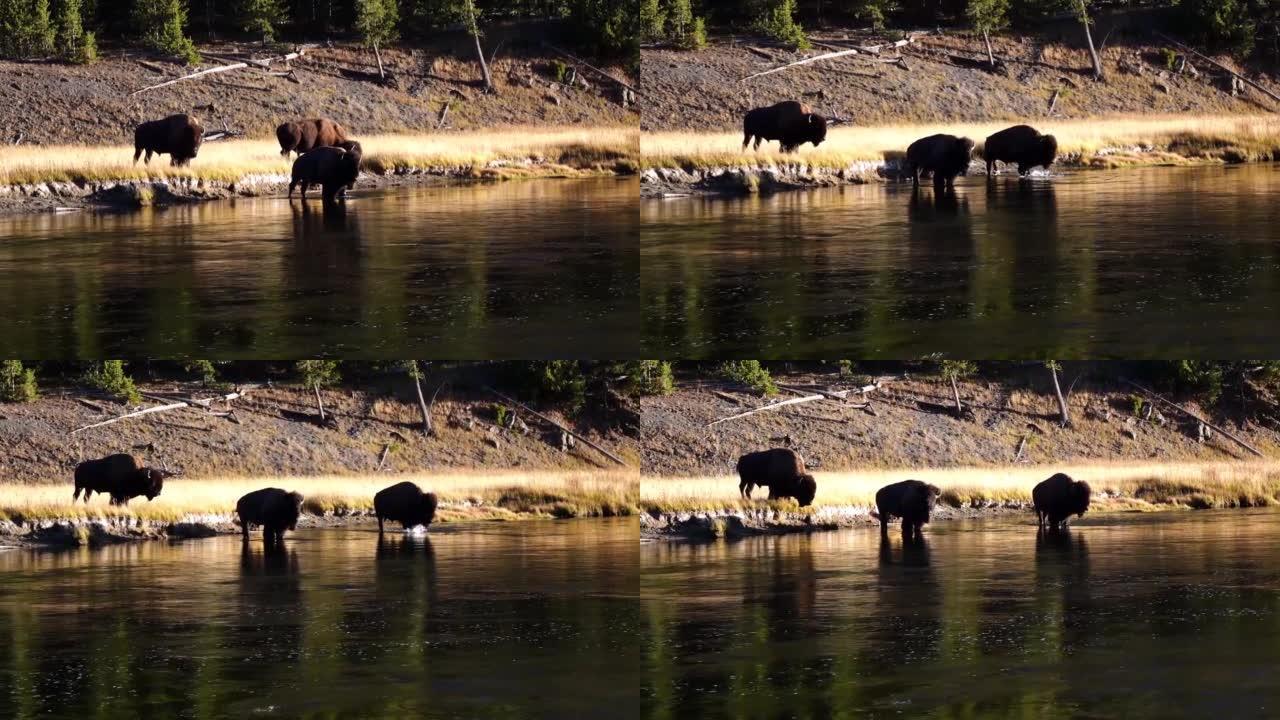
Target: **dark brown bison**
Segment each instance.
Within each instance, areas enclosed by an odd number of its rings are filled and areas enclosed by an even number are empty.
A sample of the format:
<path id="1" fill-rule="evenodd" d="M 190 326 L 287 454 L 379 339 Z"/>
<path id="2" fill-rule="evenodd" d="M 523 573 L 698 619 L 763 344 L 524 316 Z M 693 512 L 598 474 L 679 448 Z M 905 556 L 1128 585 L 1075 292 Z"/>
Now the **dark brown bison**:
<path id="1" fill-rule="evenodd" d="M 906 169 L 912 174 L 913 186 L 918 186 L 921 177 L 926 173 L 932 173 L 935 187 L 953 187 L 954 179 L 957 175 L 966 175 L 974 145 L 972 140 L 945 134 L 937 134 L 914 141 L 908 148 L 906 155 Z"/>
<path id="2" fill-rule="evenodd" d="M 1033 491 L 1033 503 L 1039 526 L 1054 529 L 1065 527 L 1068 518 L 1072 515 L 1083 516 L 1090 505 L 1091 487 L 1084 481 L 1075 481 L 1066 474 L 1058 473 L 1036 485 Z"/>
<path id="3" fill-rule="evenodd" d="M 360 155 L 348 152 L 342 148 L 326 146 L 314 149 L 300 156 L 294 161 L 288 195 L 291 199 L 295 186 L 301 184 L 302 197 L 305 201 L 307 187 L 312 184 L 320 184 L 322 188 L 322 197 L 326 205 L 334 204 L 340 190 L 353 186 L 359 173 Z"/>
<path id="4" fill-rule="evenodd" d="M 762 141 L 778 140 L 784 153 L 795 152 L 804 142 L 810 142 L 816 147 L 826 139 L 827 123 L 825 118 L 812 112 L 808 105 L 794 101 L 784 101 L 768 107 L 752 109 L 745 114 L 743 123 L 744 131 L 743 150 L 754 139 L 753 151 L 758 149 Z"/>
<path id="5" fill-rule="evenodd" d="M 244 541 L 248 541 L 252 526 L 262 526 L 264 542 L 269 545 L 282 541 L 285 530 L 296 530 L 297 521 L 301 513 L 303 496 L 296 492 L 290 492 L 277 488 L 266 488 L 248 493 L 239 499 L 236 510 Z"/>
<path id="6" fill-rule="evenodd" d="M 919 539 L 922 535 L 922 526 L 930 521 L 930 516 L 941 492 L 938 487 L 918 480 L 907 480 L 882 487 L 876 494 L 877 514 L 883 536 L 887 534 L 888 521 L 893 517 L 902 518 L 902 532 L 905 539 Z"/>
<path id="7" fill-rule="evenodd" d="M 318 147 L 335 146 L 347 140 L 344 128 L 339 124 L 327 118 L 313 118 L 288 122 L 279 125 L 276 132 L 281 149 L 281 155 L 287 157 L 291 151 L 300 155 Z"/>
<path id="8" fill-rule="evenodd" d="M 87 503 L 94 492 L 105 493 L 111 496 L 111 505 L 126 505 L 132 498 L 143 495 L 152 500 L 161 493 L 164 478 L 171 476 L 166 471 L 143 467 L 139 461 L 131 455 L 120 452 L 100 459 L 78 463 L 74 475 L 75 488 L 72 500 L 78 500 L 83 492 L 83 499 Z"/>
<path id="9" fill-rule="evenodd" d="M 433 520 L 437 506 L 437 496 L 433 493 L 425 493 L 414 483 L 405 481 L 379 491 L 374 497 L 374 505 L 379 527 L 379 533 L 383 532 L 384 520 L 399 522 L 405 530 L 420 525 L 429 526 Z"/>
<path id="10" fill-rule="evenodd" d="M 144 122 L 135 128 L 135 148 L 134 163 L 145 152 L 146 156 L 144 162 L 149 164 L 152 154 L 170 154 L 172 166 L 182 166 L 188 164 L 190 160 L 196 157 L 203 140 L 203 128 L 197 119 L 186 114 L 175 114 L 160 120 Z"/>
<path id="11" fill-rule="evenodd" d="M 816 482 L 812 475 L 807 474 L 803 460 L 793 451 L 782 448 L 753 452 L 742 456 L 737 463 L 737 470 L 740 477 L 740 493 L 743 498 L 749 498 L 755 486 L 769 487 L 769 499 L 792 497 L 796 499 L 801 507 L 810 505 L 816 493 Z"/>
<path id="12" fill-rule="evenodd" d="M 1018 125 L 993 134 L 986 139 L 983 151 L 988 176 L 993 175 L 995 162 L 1017 163 L 1019 175 L 1026 175 L 1037 165 L 1048 169 L 1056 158 L 1057 148 L 1056 138 L 1051 135 L 1043 135 L 1032 127 L 1025 125 Z"/>

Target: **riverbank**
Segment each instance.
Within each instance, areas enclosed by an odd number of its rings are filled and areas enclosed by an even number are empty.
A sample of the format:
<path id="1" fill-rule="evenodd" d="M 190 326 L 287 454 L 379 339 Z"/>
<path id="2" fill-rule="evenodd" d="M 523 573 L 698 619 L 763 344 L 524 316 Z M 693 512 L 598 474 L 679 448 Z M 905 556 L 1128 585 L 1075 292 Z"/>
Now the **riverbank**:
<path id="1" fill-rule="evenodd" d="M 641 195 L 651 198 L 685 194 L 744 194 L 837 185 L 905 180 L 901 166 L 906 147 L 916 139 L 941 132 L 970 137 L 976 144 L 970 175 L 986 174 L 981 154 L 984 138 L 1019 121 L 938 123 L 831 128 L 826 142 L 817 148 L 807 144 L 796 154 L 782 154 L 775 143 L 756 151 L 742 149 L 741 133 L 646 132 L 640 137 Z M 1115 116 L 1084 119 L 1027 121 L 1059 141 L 1059 157 L 1049 174 L 1065 169 L 1111 169 L 1131 167 L 1258 162 L 1280 160 L 1280 121 L 1273 116 L 1176 116 Z M 1015 176 L 1013 167 L 997 167 L 997 173 Z"/>
<path id="2" fill-rule="evenodd" d="M 208 142 L 188 167 L 171 167 L 165 156 L 154 157 L 151 164 L 133 163 L 131 147 L 29 146 L 9 149 L 0 165 L 0 213 L 92 208 L 127 208 L 248 196 L 285 195 L 290 179 L 291 158 L 281 158 L 276 140 L 236 140 Z M 525 127 L 442 135 L 375 135 L 359 138 L 365 153 L 356 189 L 458 181 L 490 181 L 634 174 L 638 167 L 638 133 L 633 127 L 603 127 L 586 129 Z"/>
<path id="3" fill-rule="evenodd" d="M 1157 463 L 936 468 L 827 473 L 814 472 L 819 492 L 812 508 L 799 508 L 793 500 L 770 501 L 757 498 L 765 493 L 757 488 L 755 500 L 742 499 L 737 492 L 738 477 L 642 477 L 640 499 L 642 536 L 650 538 L 694 539 L 729 538 L 749 535 L 828 530 L 879 524 L 873 514 L 875 492 L 882 486 L 905 479 L 920 479 L 943 489 L 933 521 L 1022 513 L 1031 523 L 1031 491 L 1035 484 L 1059 471 L 1090 483 L 1093 490 L 1090 512 L 1143 512 L 1169 510 L 1270 507 L 1280 504 L 1280 461 L 1264 460 L 1253 462 L 1189 463 Z"/>
<path id="4" fill-rule="evenodd" d="M 438 523 L 564 518 L 633 516 L 637 511 L 639 489 L 636 472 L 625 470 L 555 472 L 477 471 L 350 476 L 169 479 L 161 495 L 151 501 L 139 497 L 124 507 L 111 506 L 102 494 L 87 503 L 72 501 L 68 485 L 0 485 L 0 544 L 93 545 L 149 539 L 177 539 L 240 532 L 233 522 L 235 502 L 244 494 L 263 487 L 279 487 L 304 494 L 302 526 L 339 526 L 370 521 L 375 492 L 397 482 L 409 480 L 439 497 Z"/>

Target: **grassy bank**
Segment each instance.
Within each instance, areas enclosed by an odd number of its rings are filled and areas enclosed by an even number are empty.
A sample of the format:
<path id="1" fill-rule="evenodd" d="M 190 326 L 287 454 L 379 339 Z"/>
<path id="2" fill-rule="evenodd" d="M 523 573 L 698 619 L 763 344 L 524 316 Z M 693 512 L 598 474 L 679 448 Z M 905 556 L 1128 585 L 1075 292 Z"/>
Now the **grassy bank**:
<path id="1" fill-rule="evenodd" d="M 1108 168 L 1143 165 L 1161 165 L 1211 161 L 1245 162 L 1280 158 L 1280 119 L 1273 116 L 1121 116 L 1091 119 L 1035 120 L 1030 123 L 1058 139 L 1060 163 L 1066 166 Z M 903 153 L 912 141 L 939 132 L 971 137 L 979 145 L 974 157 L 980 157 L 982 142 L 989 135 L 1017 121 L 914 124 L 831 128 L 827 140 L 818 149 L 806 144 L 797 155 L 780 154 L 777 143 L 771 143 L 768 151 L 742 151 L 742 133 L 645 132 L 640 139 L 641 167 L 694 169 L 752 167 L 801 163 L 820 169 L 836 170 L 867 163 L 878 164 Z"/>
<path id="2" fill-rule="evenodd" d="M 637 129 L 625 127 L 592 128 L 523 128 L 440 134 L 406 135 L 394 134 L 359 136 L 364 152 L 364 171 L 378 175 L 443 168 L 463 168 L 459 174 L 480 178 L 575 175 L 584 173 L 633 171 L 637 161 Z M 188 167 L 171 167 L 167 156 L 153 157 L 151 164 L 133 163 L 133 147 L 60 145 L 11 147 L 0 160 L 0 185 L 18 185 L 49 182 L 96 183 L 115 181 L 192 179 L 230 183 L 254 176 L 287 176 L 293 160 L 282 158 L 276 140 L 239 139 L 204 143 L 197 158 Z"/>
<path id="3" fill-rule="evenodd" d="M 440 496 L 440 521 L 475 519 L 514 519 L 520 517 L 573 517 L 633 515 L 638 503 L 638 486 L 635 471 L 613 471 L 527 472 L 454 472 L 406 475 L 175 479 L 167 481 L 162 494 L 151 502 L 139 497 L 126 507 L 112 507 L 105 496 L 98 494 L 87 504 L 71 501 L 72 485 L 0 485 L 0 520 L 27 523 L 46 520 L 77 521 L 127 519 L 168 523 L 209 516 L 230 516 L 239 497 L 252 490 L 275 486 L 304 494 L 304 512 L 315 515 L 343 515 L 372 513 L 374 492 L 403 480 L 410 480 Z"/>
<path id="4" fill-rule="evenodd" d="M 1055 472 L 1066 472 L 1074 478 L 1089 482 L 1094 491 L 1094 510 L 1150 510 L 1184 508 L 1258 507 L 1280 505 L 1280 462 L 1268 460 L 1206 463 L 1098 464 L 980 468 L 871 470 L 854 472 L 814 473 L 819 487 L 813 511 L 831 507 L 873 508 L 875 491 L 887 484 L 910 478 L 932 483 L 942 488 L 941 504 L 955 508 L 978 508 L 1030 503 L 1033 486 Z M 695 512 L 728 513 L 771 506 L 780 510 L 796 510 L 795 501 L 763 501 L 766 491 L 757 488 L 755 501 L 739 498 L 737 476 L 667 478 L 646 476 L 641 480 L 640 507 L 653 515 Z"/>

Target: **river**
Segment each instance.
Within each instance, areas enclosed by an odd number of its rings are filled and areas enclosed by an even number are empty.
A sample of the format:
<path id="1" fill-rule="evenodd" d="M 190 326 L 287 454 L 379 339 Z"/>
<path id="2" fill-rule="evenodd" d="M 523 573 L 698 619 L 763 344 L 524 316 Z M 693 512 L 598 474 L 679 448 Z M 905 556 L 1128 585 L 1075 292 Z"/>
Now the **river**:
<path id="1" fill-rule="evenodd" d="M 305 530 L 289 534 L 283 552 L 264 553 L 259 538 L 243 548 L 238 536 L 172 543 L 149 542 L 67 551 L 0 550 L 0 715 L 7 718 L 284 717 L 440 718 L 635 717 L 638 662 L 635 647 L 638 576 L 635 519 L 436 525 L 425 538 L 392 533 L 380 544 L 376 528 Z"/>
<path id="2" fill-rule="evenodd" d="M 12 357 L 64 358 L 212 356 L 225 359 L 324 355 L 378 359 L 418 356 L 446 359 L 559 357 L 569 348 L 590 348 L 592 358 L 629 357 L 638 349 L 637 180 L 612 178 L 451 185 L 354 192 L 344 213 L 323 213 L 318 199 L 247 198 L 129 211 L 0 216 L 0 343 Z"/>
<path id="3" fill-rule="evenodd" d="M 905 548 L 895 525 L 886 544 L 875 528 L 703 544 L 648 542 L 641 549 L 642 646 L 646 675 L 641 701 L 644 718 L 910 717 L 917 718 L 1271 718 L 1280 706 L 1280 559 L 1280 512 L 1235 510 L 1085 517 L 1066 534 L 1039 536 L 1031 520 L 952 521 L 926 527 L 924 544 Z"/>
<path id="4" fill-rule="evenodd" d="M 1217 357 L 1225 347 L 1241 356 L 1271 356 L 1280 351 L 1280 244 L 1275 229 L 1280 223 L 1280 165 L 1137 169 L 1067 172 L 1021 181 L 1014 176 L 960 178 L 953 194 L 884 183 L 735 198 L 684 198 L 641 202 L 641 291 L 645 352 L 656 357 L 759 357 L 781 359 L 848 357 L 896 359 L 940 353 L 961 357 Z"/>

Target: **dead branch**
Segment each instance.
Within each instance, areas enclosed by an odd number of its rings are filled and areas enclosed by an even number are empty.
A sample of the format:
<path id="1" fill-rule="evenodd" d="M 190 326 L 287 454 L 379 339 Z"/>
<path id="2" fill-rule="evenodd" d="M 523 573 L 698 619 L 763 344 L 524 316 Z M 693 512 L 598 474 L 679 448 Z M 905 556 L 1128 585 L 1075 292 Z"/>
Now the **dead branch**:
<path id="1" fill-rule="evenodd" d="M 129 413 L 104 421 L 80 427 L 73 430 L 68 434 L 73 435 L 82 431 L 115 423 L 126 419 L 186 407 L 189 405 L 184 402 L 178 402 L 165 405 L 152 407 Z"/>
<path id="2" fill-rule="evenodd" d="M 625 466 L 625 462 L 614 454 L 593 442 L 589 439 L 525 405 L 487 386 L 484 388 L 492 394 L 523 409 L 533 415 L 581 441 L 585 444 L 601 453 L 618 464 Z"/>
<path id="3" fill-rule="evenodd" d="M 446 121 L 447 120 L 451 105 L 451 101 L 446 101 L 439 115 L 436 129 L 441 129 Z"/>
<path id="4" fill-rule="evenodd" d="M 1184 51 L 1205 61 L 1226 72 L 1280 103 L 1280 96 L 1249 79 L 1227 66 L 1164 34 L 1155 31 L 1155 35 L 1178 47 Z"/>
<path id="5" fill-rule="evenodd" d="M 375 472 L 381 471 L 385 462 L 387 456 L 391 447 L 389 443 L 388 443 L 383 446 Z"/>
<path id="6" fill-rule="evenodd" d="M 748 51 L 769 60 L 775 60 L 775 56 L 773 54 L 769 53 L 762 49 L 752 46 L 742 46 Z M 814 44 L 830 48 L 831 46 L 820 43 L 814 42 Z"/>
<path id="7" fill-rule="evenodd" d="M 208 75 L 247 67 L 247 63 L 241 62 L 229 65 L 225 65 L 200 71 L 168 81 L 146 87 L 130 93 L 131 97 L 147 91 L 175 84 L 182 81 L 189 80 Z"/>
<path id="8" fill-rule="evenodd" d="M 794 398 L 777 402 L 758 408 L 710 422 L 706 427 L 710 427 L 728 421 L 745 417 L 769 410 L 772 410 L 791 405 L 824 399 L 824 396 L 820 394 L 814 394 L 804 397 Z"/>
<path id="9" fill-rule="evenodd" d="M 1054 111 L 1062 89 L 1055 89 L 1052 94 L 1049 104 L 1047 114 L 1052 115 Z"/>
<path id="10" fill-rule="evenodd" d="M 592 71 L 600 76 L 609 80 L 639 96 L 640 94 L 634 87 L 620 80 L 601 69 L 591 65 L 555 46 L 544 42 L 543 45 L 554 52 L 567 58 L 579 64 Z"/>
<path id="11" fill-rule="evenodd" d="M 739 405 L 745 404 L 743 400 L 727 393 L 716 390 L 711 390 L 712 394 L 723 399 Z"/>
<path id="12" fill-rule="evenodd" d="M 802 388 L 793 386 L 778 384 L 778 387 L 789 391 L 807 395 L 813 393 L 818 393 L 829 399 L 838 400 L 846 400 L 848 395 L 852 392 L 851 390 L 837 391 L 820 389 L 815 387 Z"/>
<path id="13" fill-rule="evenodd" d="M 1015 455 L 1014 462 L 1016 463 L 1020 461 L 1025 447 L 1030 436 L 1024 435 L 1020 440 Z"/>
<path id="14" fill-rule="evenodd" d="M 85 406 L 100 412 L 109 412 L 106 408 L 98 404 L 92 402 L 86 399 L 80 398 L 76 398 L 77 402 Z"/>
<path id="15" fill-rule="evenodd" d="M 1178 411 L 1215 431 L 1219 432 L 1243 447 L 1258 457 L 1266 457 L 1263 453 L 1242 439 L 1224 429 L 1209 422 L 1205 419 L 1182 406 L 1172 402 L 1137 384 L 1122 378 L 1122 382 L 1141 392 L 1149 398 Z"/>
<path id="16" fill-rule="evenodd" d="M 157 73 L 164 74 L 166 69 L 152 63 L 140 60 L 134 60 L 137 64 L 147 69 Z"/>
<path id="17" fill-rule="evenodd" d="M 915 35 L 905 39 L 890 43 L 879 45 L 839 50 L 792 62 L 785 65 L 756 73 L 742 78 L 740 82 L 782 71 L 790 68 L 825 60 L 860 54 L 879 55 L 883 50 L 897 48 L 913 44 L 916 40 Z M 885 61 L 905 66 L 905 62 L 899 57 Z"/>

